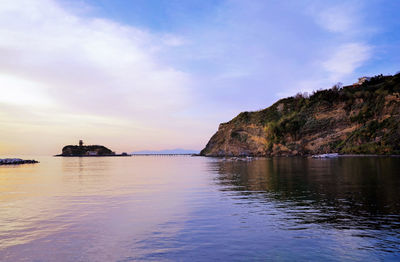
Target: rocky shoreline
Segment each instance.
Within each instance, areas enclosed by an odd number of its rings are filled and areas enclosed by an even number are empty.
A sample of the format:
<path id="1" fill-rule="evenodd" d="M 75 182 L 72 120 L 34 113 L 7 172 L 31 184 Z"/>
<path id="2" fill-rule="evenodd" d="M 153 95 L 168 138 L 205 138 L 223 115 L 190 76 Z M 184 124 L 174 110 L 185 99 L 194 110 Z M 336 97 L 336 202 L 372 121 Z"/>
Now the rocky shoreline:
<path id="1" fill-rule="evenodd" d="M 7 158 L 3 159 L 0 159 L 0 165 L 13 165 L 28 164 L 39 163 L 38 161 L 34 160 L 25 160 L 18 158 Z"/>

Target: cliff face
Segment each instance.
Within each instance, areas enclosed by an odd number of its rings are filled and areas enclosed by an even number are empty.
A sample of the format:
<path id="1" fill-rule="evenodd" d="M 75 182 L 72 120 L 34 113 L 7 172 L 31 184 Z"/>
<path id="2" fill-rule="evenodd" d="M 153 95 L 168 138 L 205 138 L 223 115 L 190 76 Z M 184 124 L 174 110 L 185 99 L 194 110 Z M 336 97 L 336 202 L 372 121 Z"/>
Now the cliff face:
<path id="1" fill-rule="evenodd" d="M 255 112 L 243 112 L 229 122 L 220 124 L 219 129 L 212 137 L 200 154 L 206 156 L 268 156 L 291 155 L 303 155 L 327 153 L 356 154 L 400 154 L 400 74 L 393 76 L 376 76 L 361 85 L 357 85 L 318 91 L 308 98 L 301 95 L 280 100 L 268 108 Z"/>
<path id="2" fill-rule="evenodd" d="M 111 151 L 111 150 L 103 146 L 99 145 L 78 146 L 76 145 L 70 145 L 63 147 L 61 156 L 89 156 L 87 155 L 97 156 L 114 155 L 115 153 Z"/>

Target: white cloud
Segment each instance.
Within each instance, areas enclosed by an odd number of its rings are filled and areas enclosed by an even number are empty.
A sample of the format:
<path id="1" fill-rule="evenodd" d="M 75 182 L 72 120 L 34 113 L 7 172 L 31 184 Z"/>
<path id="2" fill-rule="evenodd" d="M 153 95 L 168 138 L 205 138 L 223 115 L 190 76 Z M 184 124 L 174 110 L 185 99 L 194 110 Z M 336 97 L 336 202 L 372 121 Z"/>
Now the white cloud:
<path id="1" fill-rule="evenodd" d="M 48 107 L 54 105 L 50 98 L 46 95 L 45 90 L 40 84 L 30 81 L 19 78 L 14 77 L 7 75 L 0 75 L 0 85 L 1 89 L 0 98 L 0 103 L 10 104 L 12 105 L 29 106 Z"/>
<path id="2" fill-rule="evenodd" d="M 323 68 L 330 74 L 332 79 L 339 79 L 353 73 L 360 66 L 367 60 L 370 58 L 372 49 L 371 47 L 365 44 L 361 43 L 347 43 L 337 47 L 332 56 L 322 63 Z"/>
<path id="3" fill-rule="evenodd" d="M 0 53 L 2 57 L 0 64 L 0 72 L 27 81 L 35 82 L 49 87 L 48 95 L 61 106 L 87 111 L 94 111 L 98 110 L 102 113 L 115 109 L 121 112 L 127 111 L 131 116 L 135 114 L 136 110 L 168 110 L 185 105 L 190 98 L 186 88 L 189 84 L 189 78 L 187 74 L 163 64 L 157 58 L 159 52 L 163 51 L 164 45 L 179 45 L 178 37 L 169 36 L 166 42 L 163 36 L 159 36 L 131 27 L 126 26 L 103 19 L 95 19 L 79 17 L 66 11 L 53 1 L 47 0 L 29 1 L 1 1 L 0 6 Z"/>
<path id="4" fill-rule="evenodd" d="M 322 28 L 332 33 L 336 33 L 352 35 L 356 34 L 361 31 L 366 30 L 363 27 L 363 22 L 362 22 L 365 10 L 363 6 L 362 2 L 356 1 L 332 1 L 330 2 L 326 1 L 324 2 L 311 0 L 307 9 L 308 13 L 313 17 L 315 22 Z"/>
<path id="5" fill-rule="evenodd" d="M 306 92 L 310 94 L 315 90 L 324 89 L 331 87 L 338 82 L 344 82 L 347 80 L 354 81 L 358 76 L 354 76 L 356 70 L 366 62 L 372 55 L 373 47 L 363 43 L 351 42 L 353 43 L 344 43 L 337 46 L 332 46 L 324 51 L 331 54 L 316 61 L 314 70 L 302 79 L 296 79 L 296 82 L 292 86 L 294 87 L 287 89 L 283 89 L 276 94 L 280 98 L 292 96 L 300 92 Z M 351 84 L 347 82 L 346 84 Z"/>
<path id="6" fill-rule="evenodd" d="M 317 23 L 324 28 L 330 31 L 334 32 L 343 33 L 348 32 L 354 29 L 356 25 L 356 19 L 358 16 L 354 14 L 355 12 L 351 6 L 334 6 L 321 11 L 317 16 Z"/>
<path id="7" fill-rule="evenodd" d="M 176 116 L 176 112 L 184 110 L 191 102 L 192 96 L 190 90 L 191 76 L 160 60 L 163 52 L 184 44 L 181 37 L 171 34 L 156 34 L 104 19 L 86 17 L 69 11 L 52 0 L 21 0 L 17 1 L 0 1 L 0 107 L 2 111 L 0 118 L 4 126 L 0 139 L 4 141 L 13 141 L 13 150 L 35 151 L 39 142 L 34 137 L 51 137 L 52 145 L 38 149 L 50 153 L 54 153 L 55 148 L 80 138 L 90 139 L 94 142 L 109 144 L 114 150 L 119 151 L 158 145 L 164 147 L 178 145 L 182 147 L 195 144 L 189 135 L 183 137 L 184 131 L 180 131 L 183 122 L 189 126 L 189 122 Z M 199 135 L 194 131 L 191 136 Z"/>

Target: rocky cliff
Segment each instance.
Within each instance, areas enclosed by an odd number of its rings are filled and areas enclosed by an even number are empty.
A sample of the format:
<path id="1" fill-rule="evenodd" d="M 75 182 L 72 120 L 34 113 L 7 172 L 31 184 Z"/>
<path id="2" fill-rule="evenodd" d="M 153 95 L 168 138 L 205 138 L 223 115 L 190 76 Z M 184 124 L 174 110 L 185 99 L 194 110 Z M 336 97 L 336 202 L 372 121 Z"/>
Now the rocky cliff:
<path id="1" fill-rule="evenodd" d="M 219 129 L 212 137 L 200 154 L 206 156 L 274 156 L 305 155 L 327 153 L 354 154 L 400 154 L 400 73 L 393 76 L 376 76 L 362 83 L 344 87 L 336 86 L 331 89 L 314 92 L 310 97 L 298 94 L 298 95 L 280 100 L 268 108 L 254 112 L 243 112 L 229 122 L 220 124 Z"/>

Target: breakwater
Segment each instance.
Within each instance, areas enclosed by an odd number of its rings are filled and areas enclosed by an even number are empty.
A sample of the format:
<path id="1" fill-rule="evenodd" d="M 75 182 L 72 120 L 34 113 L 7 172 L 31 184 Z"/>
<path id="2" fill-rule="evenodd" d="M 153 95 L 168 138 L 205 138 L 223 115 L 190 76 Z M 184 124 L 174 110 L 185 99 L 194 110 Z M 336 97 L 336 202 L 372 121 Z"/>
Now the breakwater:
<path id="1" fill-rule="evenodd" d="M 14 165 L 35 163 L 39 163 L 38 161 L 34 160 L 25 160 L 18 158 L 8 158 L 4 159 L 0 159 L 0 165 Z"/>

